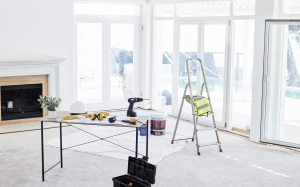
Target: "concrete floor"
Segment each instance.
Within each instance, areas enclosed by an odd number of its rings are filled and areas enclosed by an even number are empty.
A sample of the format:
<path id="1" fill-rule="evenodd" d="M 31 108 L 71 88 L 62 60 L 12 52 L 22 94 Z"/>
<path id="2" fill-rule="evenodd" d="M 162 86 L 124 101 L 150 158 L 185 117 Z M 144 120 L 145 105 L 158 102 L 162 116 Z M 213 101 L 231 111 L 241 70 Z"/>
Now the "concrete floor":
<path id="1" fill-rule="evenodd" d="M 276 146 L 269 146 L 251 142 L 246 138 L 225 132 L 219 132 L 223 148 L 224 153 L 219 153 L 217 146 L 206 147 L 201 149 L 201 156 L 196 155 L 196 147 L 194 142 L 188 142 L 183 149 L 175 153 L 165 157 L 162 161 L 157 164 L 156 184 L 152 186 L 162 187 L 187 186 L 185 187 L 220 186 L 247 186 L 251 187 L 264 186 L 299 186 L 300 182 L 300 153 Z M 127 161 L 67 150 L 64 151 L 64 168 L 56 167 L 50 171 L 45 176 L 45 182 L 41 182 L 41 161 L 40 138 L 40 131 L 30 131 L 26 132 L 4 134 L 0 135 L 0 186 L 28 187 L 39 186 L 70 186 L 74 187 L 79 186 L 99 186 L 108 187 L 113 185 L 112 178 L 127 173 Z M 45 169 L 59 161 L 59 148 L 45 146 Z M 191 135 L 193 126 L 191 122 L 182 121 L 178 130 L 179 134 L 184 135 Z M 59 137 L 59 128 L 45 129 L 45 141 L 51 140 Z M 200 132 L 200 142 L 215 141 L 215 137 L 213 132 Z M 167 132 L 172 134 L 176 119 L 169 116 L 167 123 Z M 71 127 L 63 127 L 64 136 L 78 131 Z M 137 111 L 140 113 L 148 113 L 148 111 Z"/>

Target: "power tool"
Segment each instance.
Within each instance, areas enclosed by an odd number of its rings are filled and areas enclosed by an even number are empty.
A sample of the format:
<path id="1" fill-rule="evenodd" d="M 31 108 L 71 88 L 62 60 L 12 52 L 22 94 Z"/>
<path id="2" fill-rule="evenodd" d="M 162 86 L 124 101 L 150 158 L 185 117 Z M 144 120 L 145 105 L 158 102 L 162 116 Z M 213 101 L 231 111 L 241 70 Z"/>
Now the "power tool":
<path id="1" fill-rule="evenodd" d="M 137 117 L 137 115 L 135 111 L 133 109 L 133 105 L 137 102 L 142 102 L 144 100 L 148 100 L 150 99 L 146 99 L 135 97 L 137 98 L 129 98 L 128 101 L 130 103 L 129 107 L 127 111 L 127 116 L 130 117 Z"/>

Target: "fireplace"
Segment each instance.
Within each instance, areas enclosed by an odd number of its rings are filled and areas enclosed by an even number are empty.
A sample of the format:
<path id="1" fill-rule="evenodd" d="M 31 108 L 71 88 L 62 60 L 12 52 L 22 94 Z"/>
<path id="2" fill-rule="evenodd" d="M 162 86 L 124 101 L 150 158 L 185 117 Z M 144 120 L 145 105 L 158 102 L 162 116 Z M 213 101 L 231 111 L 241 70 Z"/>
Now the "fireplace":
<path id="1" fill-rule="evenodd" d="M 48 115 L 47 109 L 42 109 L 39 104 L 37 100 L 41 95 L 43 96 L 48 95 L 48 75 L 32 75 L 30 76 L 22 76 L 4 77 L 0 77 L 0 101 L 1 105 L 0 116 L 0 125 L 19 123 L 30 122 L 38 121 L 41 118 Z"/>
<path id="2" fill-rule="evenodd" d="M 42 96 L 42 84 L 25 84 L 27 85 L 22 85 L 2 86 L 1 89 L 1 117 L 2 121 L 11 120 L 31 118 L 39 117 L 43 117 L 43 111 L 38 103 L 37 99 L 38 99 L 41 94 Z"/>

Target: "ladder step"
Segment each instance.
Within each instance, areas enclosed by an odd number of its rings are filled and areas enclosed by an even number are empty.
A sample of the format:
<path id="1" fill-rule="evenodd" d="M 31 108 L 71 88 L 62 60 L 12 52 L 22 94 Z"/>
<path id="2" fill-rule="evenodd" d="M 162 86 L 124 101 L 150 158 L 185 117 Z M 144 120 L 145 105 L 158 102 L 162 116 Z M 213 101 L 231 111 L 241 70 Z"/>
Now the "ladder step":
<path id="1" fill-rule="evenodd" d="M 219 130 L 216 128 L 199 128 L 201 129 L 196 129 L 196 131 L 201 131 L 214 130 Z"/>
<path id="2" fill-rule="evenodd" d="M 202 147 L 216 145 L 220 145 L 222 143 L 216 143 L 218 142 L 214 143 L 210 143 L 198 145 L 198 147 Z"/>
<path id="3" fill-rule="evenodd" d="M 198 116 L 198 113 L 197 112 L 193 113 L 197 116 L 195 117 L 206 117 L 214 115 L 214 113 L 210 113 L 209 111 L 208 116 Z"/>
<path id="4" fill-rule="evenodd" d="M 189 140 L 193 138 L 185 138 L 183 139 L 175 139 L 172 141 L 178 141 L 185 140 Z"/>

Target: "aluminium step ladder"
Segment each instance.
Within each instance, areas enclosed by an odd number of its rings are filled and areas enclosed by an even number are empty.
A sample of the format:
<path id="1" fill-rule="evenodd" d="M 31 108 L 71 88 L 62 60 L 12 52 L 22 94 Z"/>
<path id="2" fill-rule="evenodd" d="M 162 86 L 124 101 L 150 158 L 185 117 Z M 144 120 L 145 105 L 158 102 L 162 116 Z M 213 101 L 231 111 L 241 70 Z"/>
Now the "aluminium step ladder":
<path id="1" fill-rule="evenodd" d="M 219 151 L 222 152 L 221 143 L 219 139 L 218 133 L 218 129 L 217 129 L 213 110 L 210 97 L 207 83 L 205 75 L 204 68 L 202 61 L 198 58 L 188 58 L 186 61 L 187 74 L 188 78 L 188 83 L 185 87 L 179 112 L 175 128 L 173 135 L 172 142 L 171 141 L 172 145 L 175 141 L 192 139 L 193 142 L 195 137 L 196 138 L 196 142 L 197 152 L 199 156 L 200 154 L 199 148 L 201 147 L 214 145 L 218 145 L 219 147 Z M 193 97 L 192 88 L 190 74 L 189 62 L 190 60 L 199 61 L 202 72 L 204 82 L 203 83 L 201 87 L 201 90 L 200 95 L 202 95 L 203 90 L 205 86 L 211 111 L 208 114 L 208 116 L 211 116 L 213 121 L 213 127 L 211 128 L 197 128 L 198 116 L 197 112 L 194 111 L 194 104 L 192 99 L 191 99 L 191 103 L 194 127 L 193 137 L 192 138 L 180 139 L 175 140 L 175 137 L 179 122 L 184 102 L 186 94 L 187 89 L 189 86 L 190 94 L 190 98 L 194 98 Z M 199 144 L 197 132 L 200 131 L 209 131 L 207 130 L 211 130 L 215 131 L 217 142 L 213 143 L 203 144 Z"/>

